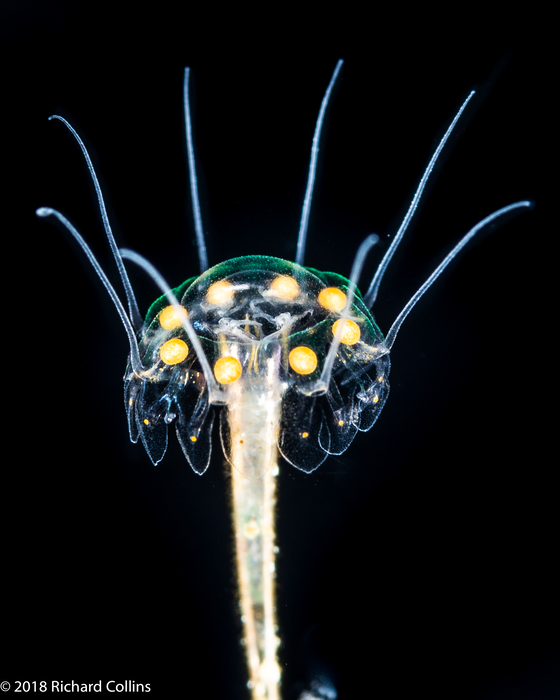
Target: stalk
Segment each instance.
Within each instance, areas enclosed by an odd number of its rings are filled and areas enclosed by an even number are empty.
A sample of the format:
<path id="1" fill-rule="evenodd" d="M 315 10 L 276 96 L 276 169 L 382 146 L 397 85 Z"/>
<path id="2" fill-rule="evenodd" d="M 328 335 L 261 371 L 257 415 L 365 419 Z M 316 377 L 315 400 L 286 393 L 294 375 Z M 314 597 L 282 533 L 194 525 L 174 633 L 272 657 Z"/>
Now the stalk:
<path id="1" fill-rule="evenodd" d="M 279 428 L 280 400 L 258 391 L 242 391 L 228 407 L 228 417 L 231 439 L 232 493 L 233 522 L 235 537 L 240 609 L 249 675 L 248 685 L 252 700 L 280 700 L 280 683 L 281 671 L 277 656 L 279 641 L 277 630 L 275 588 L 275 560 L 277 549 L 275 542 L 275 522 L 276 480 L 278 473 L 277 441 Z"/>

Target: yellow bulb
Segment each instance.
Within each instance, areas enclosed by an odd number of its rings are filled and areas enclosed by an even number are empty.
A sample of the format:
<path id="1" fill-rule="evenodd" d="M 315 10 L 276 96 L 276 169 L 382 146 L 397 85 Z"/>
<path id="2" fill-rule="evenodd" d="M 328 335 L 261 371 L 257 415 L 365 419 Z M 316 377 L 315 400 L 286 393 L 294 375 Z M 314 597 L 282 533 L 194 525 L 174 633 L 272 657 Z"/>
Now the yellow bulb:
<path id="1" fill-rule="evenodd" d="M 163 343 L 159 350 L 162 361 L 168 365 L 175 365 L 185 360 L 189 353 L 189 349 L 186 343 L 182 340 L 178 338 L 173 338 Z"/>
<path id="2" fill-rule="evenodd" d="M 361 333 L 357 323 L 349 319 L 339 319 L 332 325 L 333 335 L 340 334 L 340 342 L 347 345 L 354 345 L 359 341 Z"/>
<path id="3" fill-rule="evenodd" d="M 275 297 L 284 300 L 290 300 L 296 298 L 299 294 L 299 286 L 297 282 L 292 276 L 282 275 L 275 278 L 270 285 L 270 289 Z"/>
<path id="4" fill-rule="evenodd" d="M 230 305 L 233 299 L 234 293 L 234 289 L 232 284 L 225 280 L 219 280 L 211 285 L 206 292 L 206 298 L 209 303 L 221 307 L 226 307 Z"/>
<path id="5" fill-rule="evenodd" d="M 339 312 L 345 308 L 347 299 L 346 294 L 341 290 L 335 287 L 329 287 L 322 290 L 321 291 L 318 296 L 318 301 L 321 306 L 330 311 Z"/>
<path id="6" fill-rule="evenodd" d="M 183 317 L 180 311 L 176 309 L 173 305 L 169 305 L 162 310 L 159 316 L 159 322 L 162 327 L 166 330 L 171 330 L 181 326 L 183 321 Z"/>
<path id="7" fill-rule="evenodd" d="M 310 374 L 315 371 L 318 362 L 316 353 L 310 348 L 303 346 L 299 346 L 294 348 L 293 348 L 289 354 L 289 363 L 291 367 L 296 373 L 304 375 Z"/>
<path id="8" fill-rule="evenodd" d="M 237 380 L 242 375 L 242 368 L 241 364 L 237 358 L 230 356 L 222 357 L 215 363 L 214 372 L 217 381 L 222 384 L 228 384 Z"/>

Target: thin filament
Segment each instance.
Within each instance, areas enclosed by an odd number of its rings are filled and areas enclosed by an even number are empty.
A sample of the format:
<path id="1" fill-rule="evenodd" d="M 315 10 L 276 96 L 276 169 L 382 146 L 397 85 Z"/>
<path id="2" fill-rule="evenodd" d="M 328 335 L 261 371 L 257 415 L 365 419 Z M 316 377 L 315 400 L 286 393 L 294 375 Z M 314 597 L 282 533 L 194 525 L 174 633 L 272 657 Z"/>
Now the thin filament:
<path id="1" fill-rule="evenodd" d="M 182 307 L 177 298 L 165 280 L 155 267 L 139 254 L 133 251 L 126 249 L 119 249 L 123 259 L 127 259 L 133 262 L 145 270 L 166 297 L 171 305 L 175 308 L 182 320 L 182 325 L 190 340 L 201 365 L 209 390 L 210 403 L 215 403 L 220 401 L 219 397 L 221 394 L 216 382 L 211 368 L 205 353 L 187 314 L 186 310 Z"/>
<path id="2" fill-rule="evenodd" d="M 189 170 L 191 197 L 193 214 L 201 274 L 208 269 L 208 259 L 204 233 L 201 216 L 198 189 L 192 134 L 192 130 L 189 95 L 189 84 L 190 68 L 186 67 L 184 73 L 184 102 L 187 154 Z"/>
<path id="3" fill-rule="evenodd" d="M 398 230 L 396 235 L 377 269 L 370 285 L 364 297 L 364 302 L 368 308 L 372 307 L 376 299 L 379 287 L 387 267 L 403 237 L 414 214 L 429 177 L 440 154 L 454 128 L 468 103 L 475 93 L 475 91 L 471 91 L 454 118 L 451 124 L 440 141 L 423 175 L 407 212 Z"/>
<path id="4" fill-rule="evenodd" d="M 52 115 L 49 120 L 55 119 L 60 121 L 65 125 L 75 138 L 81 149 L 94 184 L 95 188 L 101 215 L 107 238 L 113 254 L 123 284 L 128 304 L 131 320 L 136 330 L 139 330 L 143 324 L 143 320 L 140 314 L 134 293 L 116 244 L 108 218 L 100 185 L 91 160 L 87 150 L 83 142 L 80 137 L 71 125 L 62 117 L 58 115 Z"/>
<path id="5" fill-rule="evenodd" d="M 307 186 L 305 194 L 298 236 L 297 249 L 295 262 L 303 266 L 308 225 L 316 171 L 319 148 L 320 137 L 326 110 L 333 88 L 343 63 L 343 60 L 339 60 L 336 66 L 324 96 L 322 102 L 315 128 L 312 144 Z"/>
<path id="6" fill-rule="evenodd" d="M 91 250 L 82 237 L 71 223 L 59 212 L 51 208 L 43 207 L 36 210 L 36 214 L 41 217 L 45 217 L 53 215 L 64 225 L 81 247 L 105 287 L 115 306 L 126 331 L 129 340 L 131 357 L 131 362 L 133 370 L 137 376 L 141 376 L 146 371 L 141 362 L 138 346 L 134 329 L 116 292 Z"/>
<path id="7" fill-rule="evenodd" d="M 507 206 L 494 212 L 475 225 L 461 240 L 444 259 L 425 282 L 421 286 L 405 306 L 396 319 L 390 329 L 386 337 L 385 343 L 389 351 L 392 347 L 399 330 L 403 322 L 414 306 L 453 259 L 476 234 L 480 230 L 500 217 L 515 209 L 523 207 L 532 207 L 531 201 L 521 201 Z"/>
<path id="8" fill-rule="evenodd" d="M 349 319 L 358 280 L 367 255 L 373 246 L 379 241 L 379 237 L 375 234 L 370 234 L 363 242 L 357 252 L 350 275 L 348 288 L 346 305 L 341 315 L 340 319 Z M 328 389 L 329 384 L 335 357 L 339 347 L 344 329 L 344 324 L 340 324 L 340 328 L 335 334 L 324 363 L 322 372 L 313 393 L 325 393 Z"/>

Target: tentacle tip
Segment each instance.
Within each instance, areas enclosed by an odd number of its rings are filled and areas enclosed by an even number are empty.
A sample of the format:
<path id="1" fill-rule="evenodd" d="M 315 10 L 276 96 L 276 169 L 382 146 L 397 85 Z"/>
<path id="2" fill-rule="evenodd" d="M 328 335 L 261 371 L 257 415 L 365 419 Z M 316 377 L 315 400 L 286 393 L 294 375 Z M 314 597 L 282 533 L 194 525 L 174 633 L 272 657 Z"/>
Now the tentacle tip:
<path id="1" fill-rule="evenodd" d="M 313 396 L 313 397 L 325 395 L 329 389 L 329 384 L 322 379 L 319 379 L 310 386 L 304 393 L 308 396 Z"/>
<path id="2" fill-rule="evenodd" d="M 50 208 L 44 207 L 40 207 L 35 212 L 37 216 L 41 217 L 45 217 L 53 214 L 53 210 Z"/>

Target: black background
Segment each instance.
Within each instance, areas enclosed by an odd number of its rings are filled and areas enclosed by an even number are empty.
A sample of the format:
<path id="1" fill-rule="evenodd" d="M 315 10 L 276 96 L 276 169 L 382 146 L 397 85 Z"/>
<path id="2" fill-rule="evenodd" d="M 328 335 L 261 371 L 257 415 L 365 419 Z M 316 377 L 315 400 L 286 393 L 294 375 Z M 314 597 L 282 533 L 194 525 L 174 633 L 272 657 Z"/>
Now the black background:
<path id="1" fill-rule="evenodd" d="M 4 422 L 2 678 L 10 680 L 134 681 L 151 684 L 151 697 L 246 699 L 245 672 L 234 592 L 226 467 L 216 440 L 211 466 L 202 478 L 191 472 L 173 436 L 165 460 L 155 469 L 141 447 L 128 442 L 121 383 L 129 345 L 114 308 L 80 252 L 52 223 L 33 216 L 38 205 L 58 208 L 78 227 L 116 283 L 91 184 L 78 147 L 60 123 L 46 121 L 53 112 L 68 118 L 86 141 L 98 170 L 118 242 L 147 256 L 174 286 L 197 272 L 183 136 L 182 72 L 191 65 L 194 129 L 203 216 L 211 263 L 253 253 L 293 259 L 315 117 L 337 58 L 346 59 L 326 120 L 305 263 L 347 275 L 359 243 L 373 231 L 383 239 L 368 263 L 369 276 L 403 215 L 435 145 L 471 87 L 480 89 L 435 172 L 418 215 L 385 278 L 374 312 L 384 332 L 411 295 L 460 236 L 490 212 L 519 199 L 533 199 L 536 207 L 479 236 L 429 292 L 403 326 L 392 354 L 391 394 L 378 423 L 342 456 L 330 459 L 310 477 L 282 463 L 278 512 L 278 610 L 285 700 L 294 700 L 319 670 L 337 687 L 340 699 L 414 697 L 421 692 L 435 698 L 549 700 L 560 695 L 557 457 L 547 440 L 553 427 L 552 373 L 541 358 L 549 328 L 540 324 L 553 287 L 544 263 L 552 254 L 543 173 L 551 139 L 543 88 L 546 17 L 493 18 L 483 11 L 436 17 L 347 6 L 332 16 L 323 8 L 251 12 L 232 5 L 229 9 L 79 2 L 4 4 L 2 25 L 4 194 Z M 130 271 L 143 311 L 157 294 L 142 272 Z"/>

